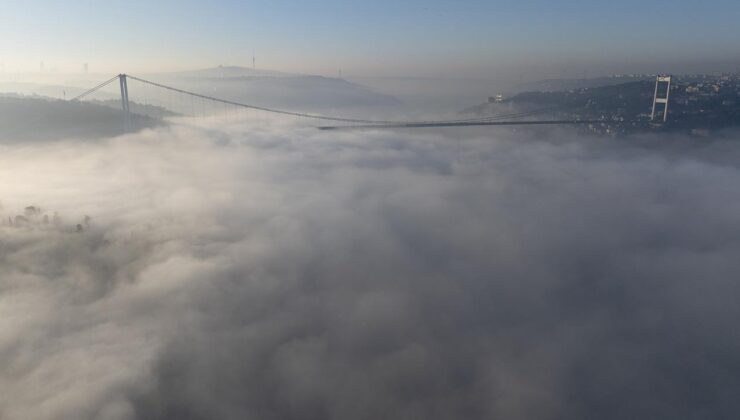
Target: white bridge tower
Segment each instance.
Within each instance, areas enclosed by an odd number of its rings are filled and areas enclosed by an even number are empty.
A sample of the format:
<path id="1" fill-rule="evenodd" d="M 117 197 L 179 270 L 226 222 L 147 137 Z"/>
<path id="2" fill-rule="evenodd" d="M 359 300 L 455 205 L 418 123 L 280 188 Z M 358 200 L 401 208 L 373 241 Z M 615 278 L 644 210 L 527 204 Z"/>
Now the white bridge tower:
<path id="1" fill-rule="evenodd" d="M 122 107 L 124 119 L 124 126 L 126 131 L 129 132 L 131 127 L 131 118 L 130 113 L 128 91 L 127 82 L 127 78 L 126 74 L 119 74 L 119 80 L 121 92 Z"/>
<path id="2" fill-rule="evenodd" d="M 654 97 L 652 109 L 651 120 L 654 121 L 656 116 L 656 109 L 658 104 L 664 105 L 663 110 L 663 122 L 666 122 L 668 117 L 669 104 L 670 88 L 671 88 L 672 76 L 668 75 L 657 75 Z M 658 97 L 659 94 L 661 83 L 665 83 L 666 85 L 665 96 Z"/>

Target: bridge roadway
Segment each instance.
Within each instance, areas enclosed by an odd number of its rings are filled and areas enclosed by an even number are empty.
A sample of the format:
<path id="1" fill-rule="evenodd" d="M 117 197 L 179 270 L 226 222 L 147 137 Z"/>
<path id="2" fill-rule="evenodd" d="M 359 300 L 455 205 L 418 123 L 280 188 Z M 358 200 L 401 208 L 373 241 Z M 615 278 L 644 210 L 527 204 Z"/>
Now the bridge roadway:
<path id="1" fill-rule="evenodd" d="M 540 120 L 538 121 L 489 121 L 467 122 L 433 122 L 411 123 L 389 124 L 376 124 L 343 126 L 324 126 L 316 127 L 320 130 L 339 130 L 393 128 L 422 128 L 445 127 L 483 126 L 502 126 L 525 125 L 566 125 L 589 124 L 600 123 L 605 121 L 593 120 Z"/>

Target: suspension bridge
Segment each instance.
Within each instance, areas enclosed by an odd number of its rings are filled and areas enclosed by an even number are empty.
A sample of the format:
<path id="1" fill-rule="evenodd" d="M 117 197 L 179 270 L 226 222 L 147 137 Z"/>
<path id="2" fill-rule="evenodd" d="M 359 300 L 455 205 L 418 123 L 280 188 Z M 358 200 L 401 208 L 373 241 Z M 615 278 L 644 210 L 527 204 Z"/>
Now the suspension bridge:
<path id="1" fill-rule="evenodd" d="M 474 118 L 430 121 L 406 121 L 354 118 L 284 110 L 249 104 L 205 94 L 199 93 L 134 76 L 125 74 L 119 74 L 70 99 L 70 101 L 80 101 L 118 81 L 120 92 L 123 121 L 127 131 L 131 129 L 131 102 L 129 98 L 129 80 L 134 81 L 148 87 L 165 92 L 171 92 L 191 98 L 200 100 L 205 108 L 204 102 L 219 104 L 226 106 L 269 114 L 281 115 L 333 124 L 334 125 L 321 125 L 316 128 L 323 130 L 356 129 L 407 128 L 455 127 L 472 126 L 502 126 L 525 125 L 567 125 L 599 123 L 595 120 L 522 120 L 522 118 L 537 116 L 550 112 L 551 108 L 516 113 L 502 114 L 491 116 Z"/>

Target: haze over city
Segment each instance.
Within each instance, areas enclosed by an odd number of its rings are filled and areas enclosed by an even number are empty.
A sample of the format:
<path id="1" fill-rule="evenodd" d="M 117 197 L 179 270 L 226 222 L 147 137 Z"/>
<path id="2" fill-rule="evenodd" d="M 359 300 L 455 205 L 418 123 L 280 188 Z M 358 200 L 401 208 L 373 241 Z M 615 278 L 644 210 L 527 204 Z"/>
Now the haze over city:
<path id="1" fill-rule="evenodd" d="M 735 324 L 740 317 L 740 53 L 740 3 L 727 1 L 404 1 L 99 1 L 5 0 L 0 21 L 0 420 L 72 419 L 432 419 L 736 419 L 740 410 L 740 334 Z"/>

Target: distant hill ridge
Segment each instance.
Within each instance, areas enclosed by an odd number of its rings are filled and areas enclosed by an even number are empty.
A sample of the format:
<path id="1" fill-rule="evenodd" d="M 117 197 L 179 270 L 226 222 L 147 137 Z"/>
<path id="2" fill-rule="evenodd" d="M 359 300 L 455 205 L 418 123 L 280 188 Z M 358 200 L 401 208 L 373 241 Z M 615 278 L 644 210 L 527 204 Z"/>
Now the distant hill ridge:
<path id="1" fill-rule="evenodd" d="M 232 78 L 255 77 L 287 77 L 304 76 L 306 75 L 294 74 L 273 70 L 259 69 L 237 66 L 220 66 L 211 68 L 175 72 L 161 73 L 155 74 L 158 76 L 180 77 L 191 78 Z"/>
<path id="2" fill-rule="evenodd" d="M 612 76 L 592 78 L 576 79 L 547 79 L 519 85 L 517 90 L 520 92 L 533 91 L 562 91 L 575 89 L 592 88 L 616 85 L 639 81 L 654 80 L 654 76 L 642 75 L 625 75 L 623 76 Z"/>
<path id="3" fill-rule="evenodd" d="M 393 96 L 379 93 L 368 87 L 339 78 L 250 68 L 237 66 L 220 66 L 212 68 L 185 71 L 144 75 L 153 80 L 198 92 L 208 92 L 212 95 L 225 99 L 259 104 L 263 106 L 281 107 L 293 109 L 310 110 L 326 108 L 399 105 L 400 101 Z"/>

